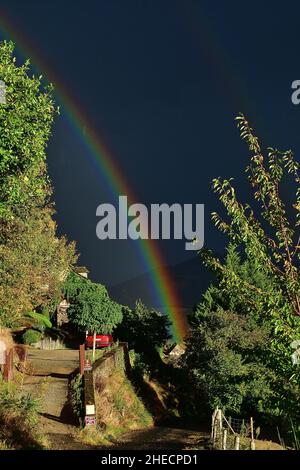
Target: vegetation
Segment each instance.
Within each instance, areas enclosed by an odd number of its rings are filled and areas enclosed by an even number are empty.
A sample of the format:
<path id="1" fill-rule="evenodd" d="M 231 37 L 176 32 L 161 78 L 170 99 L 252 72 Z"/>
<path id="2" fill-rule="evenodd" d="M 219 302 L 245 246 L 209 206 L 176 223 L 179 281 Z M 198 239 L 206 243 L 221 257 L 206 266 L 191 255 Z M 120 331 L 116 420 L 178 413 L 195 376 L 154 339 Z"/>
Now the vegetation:
<path id="1" fill-rule="evenodd" d="M 88 428 L 81 430 L 77 435 L 79 440 L 89 444 L 94 444 L 111 445 L 111 441 L 126 431 L 137 429 L 141 429 L 152 425 L 153 421 L 151 415 L 147 410 L 142 400 L 131 383 L 124 375 L 121 371 L 111 374 L 108 380 L 104 381 L 101 386 L 101 390 L 96 393 L 97 430 L 91 430 Z"/>
<path id="2" fill-rule="evenodd" d="M 44 447 L 43 441 L 37 430 L 38 414 L 37 416 L 38 402 L 29 395 L 22 395 L 17 389 L 14 384 L 0 381 L 0 448 L 12 449 L 18 449 L 22 448 L 31 449 L 40 449 Z"/>
<path id="3" fill-rule="evenodd" d="M 137 367 L 141 367 L 144 362 L 146 370 L 147 364 L 155 368 L 161 363 L 159 352 L 166 341 L 170 338 L 169 327 L 170 323 L 167 317 L 156 310 L 147 308 L 141 301 L 137 301 L 135 308 L 132 310 L 128 307 L 123 307 L 123 319 L 116 329 L 115 335 L 123 341 L 128 342 L 130 349 L 133 349 L 138 355 L 139 359 Z"/>
<path id="4" fill-rule="evenodd" d="M 84 407 L 84 395 L 83 378 L 81 374 L 76 374 L 72 379 L 70 383 L 70 400 L 72 407 L 74 413 L 77 418 L 80 425 L 83 425 Z"/>
<path id="5" fill-rule="evenodd" d="M 119 343 L 118 342 L 114 342 L 111 346 L 102 348 L 96 349 L 94 357 L 93 356 L 93 351 L 89 350 L 85 350 L 85 358 L 89 360 L 90 360 L 91 364 L 92 364 L 100 359 L 101 359 L 108 353 L 117 351 L 119 347 Z"/>
<path id="6" fill-rule="evenodd" d="M 178 367 L 166 361 L 163 352 L 164 347 L 169 344 L 171 340 L 169 320 L 166 316 L 155 310 L 147 307 L 139 300 L 133 310 L 123 307 L 123 320 L 118 326 L 114 334 L 121 340 L 128 342 L 130 359 L 132 370 L 131 378 L 136 388 L 140 390 L 147 406 L 156 422 L 161 422 L 167 419 L 177 417 L 184 414 L 192 415 L 193 411 L 190 400 L 191 390 L 186 388 L 188 384 L 186 370 Z"/>
<path id="7" fill-rule="evenodd" d="M 28 318 L 28 324 L 37 328 L 43 329 L 46 328 L 51 328 L 52 324 L 50 320 L 48 315 L 46 313 L 30 312 L 26 312 L 24 316 L 24 323 Z"/>
<path id="8" fill-rule="evenodd" d="M 272 394 L 271 382 L 276 380 L 276 376 L 264 363 L 264 358 L 266 346 L 270 340 L 270 328 L 263 322 L 257 321 L 244 305 L 238 291 L 226 290 L 219 287 L 223 280 L 220 274 L 217 284 L 210 287 L 203 297 L 202 301 L 196 308 L 191 320 L 193 328 L 193 333 L 187 342 L 187 351 L 184 359 L 186 366 L 190 369 L 194 384 L 209 404 L 210 408 L 221 407 L 230 414 L 268 411 L 263 408 Z M 248 281 L 256 275 L 251 269 L 248 262 L 242 263 L 233 245 L 229 245 L 224 265 L 231 268 L 238 275 Z"/>
<path id="9" fill-rule="evenodd" d="M 42 333 L 39 331 L 33 329 L 29 329 L 25 331 L 22 336 L 23 343 L 26 344 L 31 345 L 38 342 L 42 337 Z"/>
<path id="10" fill-rule="evenodd" d="M 51 127 L 56 110 L 53 103 L 51 86 L 43 88 L 42 77 L 29 76 L 29 61 L 19 67 L 13 54 L 14 46 L 12 42 L 2 42 L 0 46 L 0 75 L 6 86 L 6 103 L 0 105 L 0 185 L 1 189 L 0 204 L 0 275 L 1 279 L 0 296 L 0 326 L 12 327 L 22 325 L 26 312 L 37 310 L 52 304 L 54 298 L 59 298 L 63 278 L 75 261 L 74 245 L 67 243 L 65 238 L 56 237 L 56 225 L 52 218 L 54 211 L 50 201 L 52 192 L 47 172 L 46 161 L 46 145 L 51 133 Z"/>
<path id="11" fill-rule="evenodd" d="M 106 361 L 97 363 L 99 369 L 94 377 L 94 383 L 97 419 L 97 424 L 96 428 L 91 428 L 87 427 L 81 430 L 77 434 L 77 439 L 86 444 L 95 445 L 110 445 L 113 440 L 126 431 L 137 429 L 141 429 L 152 425 L 153 421 L 152 417 L 139 393 L 130 380 L 126 376 L 123 350 L 120 347 L 114 350 L 112 349 L 107 353 Z M 76 377 L 76 382 L 79 383 L 80 379 Z M 110 357 L 113 350 L 114 358 Z"/>
<path id="12" fill-rule="evenodd" d="M 292 351 L 291 342 L 300 337 L 300 319 L 299 298 L 300 290 L 298 266 L 300 257 L 299 246 L 300 180 L 298 174 L 298 163 L 294 161 L 292 153 L 269 148 L 265 158 L 257 138 L 242 114 L 237 120 L 241 135 L 246 141 L 252 154 L 250 164 L 246 169 L 254 194 L 256 211 L 247 204 L 240 203 L 230 180 L 214 179 L 213 186 L 225 208 L 226 220 L 216 213 L 212 215 L 215 225 L 229 236 L 230 243 L 225 260 L 219 259 L 210 252 L 202 252 L 203 263 L 216 274 L 216 283 L 208 289 L 193 315 L 191 336 L 187 343 L 187 351 L 184 361 L 193 383 L 211 409 L 218 405 L 233 413 L 258 413 L 278 422 L 287 424 L 289 415 L 300 424 L 300 392 L 299 388 L 300 370 L 293 365 L 291 358 Z M 286 204 L 281 197 L 282 186 L 286 185 L 289 177 L 293 178 L 290 187 L 295 187 L 296 195 L 293 202 Z"/>
<path id="13" fill-rule="evenodd" d="M 2 42 L 0 46 L 0 76 L 6 87 L 6 102 L 0 106 L 0 328 L 30 328 L 21 336 L 25 344 L 35 344 L 47 328 L 52 328 L 51 315 L 63 295 L 69 300 L 68 318 L 78 330 L 94 333 L 111 334 L 128 343 L 133 359 L 133 381 L 148 399 L 148 408 L 160 408 L 192 414 L 197 406 L 210 410 L 219 405 L 228 414 L 250 414 L 287 427 L 292 426 L 295 439 L 300 427 L 300 369 L 291 361 L 292 343 L 300 338 L 300 278 L 299 273 L 300 251 L 300 183 L 299 166 L 290 151 L 284 152 L 271 148 L 264 151 L 244 116 L 240 115 L 237 119 L 241 137 L 247 142 L 251 153 L 250 163 L 246 170 L 254 195 L 253 205 L 240 203 L 231 180 L 214 179 L 213 187 L 225 209 L 225 215 L 211 214 L 214 225 L 228 235 L 227 255 L 221 260 L 211 252 L 203 250 L 201 256 L 208 269 L 214 273 L 216 281 L 209 288 L 191 316 L 191 332 L 181 364 L 182 368 L 165 362 L 161 350 L 170 337 L 169 321 L 164 315 L 138 301 L 134 309 L 119 305 L 110 298 L 105 287 L 82 277 L 73 271 L 77 258 L 74 244 L 56 235 L 52 190 L 47 172 L 46 149 L 54 117 L 57 113 L 52 96 L 52 87 L 43 85 L 42 77 L 31 76 L 29 60 L 22 65 L 16 63 L 13 42 Z M 101 440 L 107 442 L 124 430 L 152 425 L 152 418 L 133 386 L 116 365 L 116 371 L 102 387 L 101 398 L 97 404 Z M 37 401 L 18 392 L 14 385 L 0 382 L 0 448 L 42 448 L 43 444 L 37 432 Z M 72 407 L 79 420 L 82 415 L 82 377 L 75 376 L 70 385 Z M 294 199 L 287 203 L 282 197 L 287 186 L 295 191 Z"/>
<path id="14" fill-rule="evenodd" d="M 64 284 L 64 293 L 70 304 L 68 311 L 69 320 L 82 331 L 88 330 L 93 333 L 109 334 L 122 319 L 122 307 L 110 298 L 106 289 L 103 285 L 95 283 L 71 271 Z"/>

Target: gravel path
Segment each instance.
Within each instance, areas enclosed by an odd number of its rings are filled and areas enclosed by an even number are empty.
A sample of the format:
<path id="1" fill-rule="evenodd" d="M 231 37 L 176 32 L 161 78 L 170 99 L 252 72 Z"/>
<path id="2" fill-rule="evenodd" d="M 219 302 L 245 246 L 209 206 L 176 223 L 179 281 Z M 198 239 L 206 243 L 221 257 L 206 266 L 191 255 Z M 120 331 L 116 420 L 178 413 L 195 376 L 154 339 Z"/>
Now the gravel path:
<path id="1" fill-rule="evenodd" d="M 163 427 L 156 427 L 148 429 L 132 431 L 121 436 L 120 439 L 116 440 L 111 448 L 115 450 L 121 449 L 124 450 L 171 450 L 176 449 L 180 450 L 197 449 L 204 450 L 209 437 L 206 433 L 186 429 Z"/>
<path id="2" fill-rule="evenodd" d="M 68 387 L 69 377 L 78 367 L 78 350 L 40 350 L 28 348 L 26 368 L 28 373 L 25 377 L 23 385 L 23 389 L 39 399 L 40 403 L 39 409 L 40 413 L 40 428 L 42 433 L 46 436 L 51 448 L 56 450 L 77 449 L 93 449 L 94 447 L 82 444 L 76 441 L 73 436 L 76 429 L 74 425 L 74 418 L 68 402 Z"/>
<path id="3" fill-rule="evenodd" d="M 27 370 L 34 375 L 42 375 L 44 376 L 53 374 L 62 375 L 69 375 L 76 369 L 79 367 L 79 355 L 78 350 L 69 349 L 47 350 L 42 350 L 31 348 L 27 348 Z"/>

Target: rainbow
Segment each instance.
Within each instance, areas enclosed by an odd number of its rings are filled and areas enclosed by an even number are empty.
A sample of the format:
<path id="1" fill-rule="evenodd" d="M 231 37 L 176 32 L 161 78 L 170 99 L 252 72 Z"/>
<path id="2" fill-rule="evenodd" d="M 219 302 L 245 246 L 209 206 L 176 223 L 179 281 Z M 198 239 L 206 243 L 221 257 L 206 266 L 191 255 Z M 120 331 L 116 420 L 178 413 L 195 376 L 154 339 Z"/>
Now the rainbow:
<path id="1" fill-rule="evenodd" d="M 35 67 L 46 75 L 47 79 L 53 83 L 58 99 L 62 104 L 66 115 L 72 126 L 80 136 L 97 166 L 102 176 L 114 195 L 127 195 L 129 204 L 138 201 L 135 197 L 114 157 L 103 139 L 95 129 L 91 121 L 59 78 L 44 60 L 38 50 L 13 22 L 6 12 L 1 7 L 0 12 L 0 31 L 5 39 L 12 39 L 16 44 L 18 52 L 24 57 L 28 56 L 32 58 Z M 150 239 L 146 240 L 140 239 L 137 244 L 138 248 L 146 267 L 150 271 L 152 287 L 164 312 L 170 318 L 173 337 L 178 342 L 182 341 L 187 334 L 188 330 L 187 320 L 180 303 L 179 298 L 156 242 Z"/>

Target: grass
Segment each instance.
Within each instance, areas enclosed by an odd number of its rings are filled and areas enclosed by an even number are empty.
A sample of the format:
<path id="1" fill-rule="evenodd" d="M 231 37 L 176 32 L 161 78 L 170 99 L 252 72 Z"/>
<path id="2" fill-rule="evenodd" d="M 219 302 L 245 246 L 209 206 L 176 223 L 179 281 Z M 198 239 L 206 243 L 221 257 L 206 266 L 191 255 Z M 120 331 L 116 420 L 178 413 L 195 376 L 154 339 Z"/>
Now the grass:
<path id="1" fill-rule="evenodd" d="M 7 383 L 0 380 L 0 449 L 41 449 L 45 448 L 45 442 L 38 430 L 38 401 L 28 394 L 22 394 L 18 389 L 14 383 Z"/>
<path id="2" fill-rule="evenodd" d="M 107 423 L 118 428 L 119 426 L 123 429 L 135 429 L 147 427 L 153 424 L 152 417 L 145 407 L 145 406 L 141 398 L 137 395 L 136 391 L 130 381 L 121 373 L 118 373 L 112 376 L 107 391 L 110 395 L 114 412 L 112 422 Z"/>
<path id="3" fill-rule="evenodd" d="M 266 440 L 261 440 L 255 439 L 255 450 L 285 450 L 282 446 L 275 442 L 270 441 Z M 240 436 L 240 449 L 238 450 L 250 450 L 251 438 L 247 437 Z M 231 433 L 227 437 L 227 450 L 233 450 L 234 448 L 234 437 Z M 222 443 L 218 443 L 217 445 L 217 449 L 220 449 Z"/>
<path id="4" fill-rule="evenodd" d="M 75 438 L 82 443 L 97 446 L 108 446 L 116 439 L 127 431 L 146 428 L 153 425 L 153 420 L 151 415 L 147 410 L 142 400 L 139 396 L 131 383 L 122 372 L 115 372 L 109 378 L 101 387 L 101 391 L 96 393 L 97 427 L 87 427 L 76 432 Z"/>
<path id="5" fill-rule="evenodd" d="M 101 348 L 103 349 L 96 349 L 95 352 L 95 357 L 93 360 L 93 351 L 91 350 L 86 350 L 85 353 L 85 358 L 89 360 L 90 360 L 91 364 L 92 364 L 98 360 L 99 359 L 103 357 L 105 352 L 108 352 L 104 349 L 106 348 Z"/>
<path id="6" fill-rule="evenodd" d="M 85 355 L 86 359 L 89 359 L 92 365 L 94 363 L 101 358 L 106 354 L 115 350 L 118 348 L 118 343 L 114 343 L 113 345 L 109 347 L 99 348 L 95 350 L 95 357 L 93 360 L 93 350 L 91 349 L 89 349 L 85 351 Z"/>
<path id="7" fill-rule="evenodd" d="M 82 428 L 81 429 L 77 429 L 75 433 L 74 432 L 74 437 L 78 442 L 93 446 L 106 446 L 110 444 L 109 440 L 104 437 L 100 430 L 92 426 L 88 427 Z"/>

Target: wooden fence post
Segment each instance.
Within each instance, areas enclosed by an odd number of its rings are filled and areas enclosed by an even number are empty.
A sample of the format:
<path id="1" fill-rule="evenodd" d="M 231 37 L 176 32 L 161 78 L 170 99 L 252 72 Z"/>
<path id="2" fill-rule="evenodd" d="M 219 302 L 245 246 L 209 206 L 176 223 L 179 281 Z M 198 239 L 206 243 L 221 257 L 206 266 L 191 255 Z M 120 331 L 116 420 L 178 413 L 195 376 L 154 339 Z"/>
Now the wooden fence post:
<path id="1" fill-rule="evenodd" d="M 5 362 L 4 368 L 3 377 L 5 381 L 9 381 L 12 380 L 13 376 L 13 348 L 12 348 L 8 351 L 6 351 L 6 364 Z"/>
<path id="2" fill-rule="evenodd" d="M 222 410 L 220 409 L 218 409 L 217 414 L 217 419 L 219 427 L 220 433 L 222 432 Z"/>
<path id="3" fill-rule="evenodd" d="M 216 413 L 216 409 L 215 409 L 212 415 L 211 431 L 211 441 L 214 442 L 214 431 L 215 421 Z"/>
<path id="4" fill-rule="evenodd" d="M 227 429 L 224 428 L 223 431 L 222 447 L 223 450 L 226 450 L 227 440 Z"/>
<path id="5" fill-rule="evenodd" d="M 251 450 L 255 450 L 255 446 L 254 433 L 253 418 L 251 417 L 250 416 L 250 421 L 251 435 L 251 439 L 250 448 Z"/>
<path id="6" fill-rule="evenodd" d="M 235 449 L 233 450 L 239 450 L 240 444 L 240 438 L 237 434 L 235 437 L 234 446 Z"/>
<path id="7" fill-rule="evenodd" d="M 218 427 L 218 422 L 217 417 L 218 413 L 218 409 L 216 409 L 215 415 L 213 421 L 213 443 L 215 444 L 217 439 Z"/>
<path id="8" fill-rule="evenodd" d="M 79 364 L 80 374 L 83 375 L 84 375 L 85 356 L 85 345 L 83 344 L 81 344 L 79 348 Z"/>
<path id="9" fill-rule="evenodd" d="M 95 359 L 96 343 L 96 330 L 93 335 L 93 349 L 92 356 L 94 362 Z"/>

